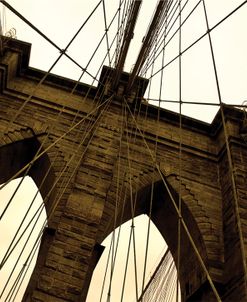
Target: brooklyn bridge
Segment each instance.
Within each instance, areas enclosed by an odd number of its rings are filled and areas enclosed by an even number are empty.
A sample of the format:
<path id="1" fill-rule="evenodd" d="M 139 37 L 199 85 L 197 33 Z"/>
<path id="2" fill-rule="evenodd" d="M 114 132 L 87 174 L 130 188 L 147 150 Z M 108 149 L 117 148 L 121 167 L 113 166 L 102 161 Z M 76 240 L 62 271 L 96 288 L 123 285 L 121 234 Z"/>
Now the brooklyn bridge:
<path id="1" fill-rule="evenodd" d="M 211 33 L 247 6 L 242 2 L 211 27 L 208 21 L 206 0 L 199 0 L 186 11 L 186 6 L 191 1 L 158 0 L 131 71 L 124 69 L 141 9 L 142 1 L 116 1 L 117 8 L 112 20 L 107 19 L 107 0 L 99 0 L 65 48 L 61 48 L 40 29 L 7 1 L 0 0 L 2 6 L 20 19 L 58 52 L 57 58 L 46 72 L 29 65 L 32 48 L 30 43 L 15 38 L 13 31 L 1 32 L 0 49 L 0 184 L 0 190 L 5 189 L 13 180 L 18 179 L 18 185 L 9 198 L 1 202 L 1 221 L 6 217 L 10 224 L 14 226 L 18 210 L 11 216 L 7 216 L 12 203 L 25 178 L 29 176 L 35 183 L 37 191 L 7 248 L 2 253 L 0 271 L 6 266 L 15 250 L 20 257 L 25 247 L 19 244 L 24 235 L 27 243 L 43 210 L 46 216 L 19 271 L 13 276 L 16 266 L 1 281 L 0 301 L 34 301 L 39 302 L 86 301 L 93 273 L 104 250 L 102 242 L 109 234 L 111 239 L 108 265 L 109 279 L 105 298 L 98 301 L 128 301 L 123 297 L 128 258 L 121 260 L 126 268 L 123 276 L 114 275 L 121 226 L 128 221 L 132 224 L 125 244 L 134 254 L 132 282 L 135 301 L 247 301 L 247 268 L 246 264 L 247 242 L 247 123 L 245 103 L 225 103 L 222 95 Z M 183 100 L 183 56 L 203 39 L 207 39 L 217 96 L 214 102 Z M 92 54 L 92 58 L 103 41 L 106 45 L 105 55 L 96 73 L 92 74 L 88 65 L 82 65 L 69 54 L 70 46 L 98 10 L 101 9 L 104 26 L 102 37 Z M 148 256 L 151 222 L 155 225 L 167 244 L 167 249 L 152 276 L 147 280 L 146 264 Z M 135 220 L 141 215 L 146 215 L 148 219 L 147 240 L 143 249 L 145 253 L 143 276 L 139 282 L 137 271 L 136 240 L 139 235 L 135 228 Z M 187 47 L 182 48 L 183 28 L 198 7 L 202 10 L 205 23 L 205 31 Z M 162 91 L 166 85 L 165 71 L 175 60 L 177 64 L 177 98 L 170 100 L 163 99 Z M 202 112 L 208 105 L 218 110 L 212 122 L 207 123 L 183 114 L 183 107 L 199 105 Z M 77 81 L 53 73 L 53 69 L 63 56 L 80 69 L 81 74 Z M 17 296 L 36 251 L 37 260 L 23 297 Z M 178 48 L 172 60 L 165 61 L 167 47 L 174 37 L 178 38 Z M 112 299 L 113 281 L 119 279 L 121 284 L 119 300 Z M 31 218 L 27 216 L 39 192 L 42 197 L 42 202 Z M 116 36 L 110 36 L 110 27 L 116 22 Z M 166 103 L 176 105 L 176 112 L 165 108 Z M 82 81 L 84 75 L 92 79 L 91 85 Z M 152 80 L 159 75 L 159 84 L 152 87 Z M 155 89 L 159 97 L 153 98 L 150 93 Z"/>

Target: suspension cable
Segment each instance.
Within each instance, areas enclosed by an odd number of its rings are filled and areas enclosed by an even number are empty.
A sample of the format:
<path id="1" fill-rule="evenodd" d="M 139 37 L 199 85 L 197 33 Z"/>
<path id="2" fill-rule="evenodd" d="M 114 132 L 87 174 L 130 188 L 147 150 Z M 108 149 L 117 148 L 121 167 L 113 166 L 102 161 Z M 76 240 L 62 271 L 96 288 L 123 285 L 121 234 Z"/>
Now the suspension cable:
<path id="1" fill-rule="evenodd" d="M 144 290 L 146 274 L 147 265 L 148 253 L 149 245 L 150 233 L 151 219 L 153 203 L 154 185 L 154 177 L 155 169 L 153 169 L 152 174 L 152 181 L 151 188 L 150 201 L 148 217 L 148 224 L 146 240 L 145 254 L 144 263 L 143 274 L 142 283 L 141 296 Z M 156 136 L 155 142 L 155 146 L 154 154 L 155 158 L 157 154 L 158 140 L 158 126 L 160 115 L 160 103 L 159 103 L 157 116 L 156 123 L 157 124 L 155 138 Z M 163 85 L 163 72 L 161 72 L 160 85 L 160 92 L 159 98 L 161 95 L 161 93 Z M 157 36 L 156 38 L 155 45 L 155 50 L 157 46 Z M 154 67 L 154 60 L 153 62 L 153 66 L 152 71 Z M 163 60 L 165 54 L 163 54 Z M 148 115 L 144 116 L 147 117 L 147 116 Z M 164 39 L 165 41 L 165 36 Z M 150 85 L 151 87 L 151 82 Z"/>
<path id="2" fill-rule="evenodd" d="M 118 9 L 118 18 L 117 22 L 118 24 L 117 28 L 118 28 L 117 32 L 116 47 L 116 58 L 114 63 L 114 67 L 116 67 L 117 63 L 118 52 L 120 43 L 119 42 L 120 30 L 121 14 L 121 5 L 120 7 L 121 0 L 119 0 Z M 126 0 L 124 2 L 124 6 L 125 8 Z"/>
<path id="3" fill-rule="evenodd" d="M 171 42 L 178 31 L 178 28 L 171 37 L 170 39 L 167 39 L 170 32 L 173 28 L 175 25 L 175 24 L 179 17 L 179 15 L 178 13 L 176 17 L 175 15 L 179 7 L 179 5 L 178 0 L 177 0 L 173 7 L 172 7 L 171 13 L 170 11 L 171 17 L 169 21 L 167 16 L 167 25 L 166 36 L 167 42 L 159 52 L 158 51 L 162 46 L 163 42 L 162 37 L 164 35 L 164 31 L 160 34 L 160 38 L 158 40 L 158 44 L 156 52 L 155 60 L 160 56 L 162 52 L 164 47 L 168 47 L 166 46 Z M 189 0 L 187 0 L 183 6 L 181 10 L 185 9 L 187 5 Z M 151 52 L 150 55 L 152 57 L 154 56 L 154 52 Z M 151 66 L 147 64 L 146 69 L 149 69 L 150 67 Z M 186 17 L 188 18 L 192 13 L 191 11 L 190 14 Z M 177 6 L 176 5 L 175 7 L 176 3 L 178 3 Z M 173 20 L 174 16 L 176 18 Z M 175 8 L 174 12 L 173 10 L 174 8 Z M 185 21 L 186 23 L 186 20 Z M 173 11 L 173 13 L 172 12 Z"/>
<path id="4" fill-rule="evenodd" d="M 214 70 L 216 84 L 217 88 L 218 98 L 219 102 L 222 122 L 224 133 L 225 142 L 229 167 L 229 172 L 230 172 L 233 194 L 235 211 L 239 236 L 242 261 L 244 273 L 245 287 L 245 292 L 247 296 L 247 271 L 246 256 L 245 247 L 242 229 L 242 225 L 240 216 L 239 203 L 236 184 L 232 158 L 231 153 L 229 142 L 229 136 L 226 124 L 226 120 L 221 96 L 221 92 L 216 64 L 212 40 L 210 32 L 206 7 L 205 0 L 203 0 L 203 4 L 206 23 L 211 53 L 213 66 Z"/>
<path id="5" fill-rule="evenodd" d="M 247 0 L 246 0 L 238 6 L 223 18 L 213 26 L 214 27 L 209 28 L 209 30 L 203 34 L 193 42 L 181 52 L 181 56 L 182 55 L 188 51 L 191 48 L 195 45 L 211 32 L 214 30 L 225 21 L 235 13 L 247 3 Z M 170 65 L 173 62 L 179 58 L 179 54 L 172 59 L 165 65 L 164 64 L 163 69 Z M 151 76 L 153 77 L 155 76 L 162 70 L 160 69 Z M 150 76 L 149 80 L 151 78 Z"/>
<path id="6" fill-rule="evenodd" d="M 17 301 L 16 300 L 17 294 L 18 294 L 23 283 L 27 273 L 30 268 L 32 262 L 35 256 L 38 251 L 39 246 L 40 246 L 42 236 L 41 238 L 41 235 L 38 241 L 37 240 L 36 246 L 32 253 L 31 254 L 30 252 L 31 256 L 27 258 L 27 259 L 23 265 L 23 272 L 21 271 L 18 277 L 19 277 L 17 281 L 16 279 L 15 285 L 13 289 L 13 291 L 11 296 L 10 297 L 11 300 L 11 297 L 13 294 L 14 296 L 13 298 L 11 302 Z M 15 295 L 14 294 L 14 291 L 16 291 Z M 19 282 L 19 286 L 18 284 Z"/>
<path id="7" fill-rule="evenodd" d="M 5 299 L 5 302 L 7 302 L 7 298 L 10 297 L 9 300 L 10 300 L 16 288 L 18 287 L 17 293 L 16 291 L 15 297 L 18 293 L 18 292 L 26 274 L 27 270 L 30 265 L 32 260 L 35 255 L 35 253 L 39 247 L 41 240 L 43 232 L 43 228 L 44 228 L 47 222 L 48 221 L 45 221 L 34 243 L 32 248 L 29 253 L 21 269 L 8 293 L 8 294 Z M 20 283 L 19 286 L 18 285 L 18 283 Z M 25 269 L 26 267 L 26 271 Z"/>
<path id="8" fill-rule="evenodd" d="M 167 47 L 168 46 L 170 42 L 172 42 L 176 35 L 179 31 L 180 30 L 180 26 L 178 26 L 178 27 L 169 39 L 167 39 L 167 41 L 165 45 L 163 47 L 158 53 L 155 57 L 155 60 L 159 57 L 162 52 L 163 48 Z M 202 0 L 199 0 L 196 4 L 188 14 L 181 24 L 181 28 L 183 26 L 192 15 L 195 11 L 197 7 L 198 7 Z M 179 19 L 179 12 L 178 14 L 171 25 L 169 29 L 167 29 L 167 34 L 166 32 L 167 37 L 175 25 L 177 20 Z M 189 1 L 189 0 L 186 1 L 186 2 L 181 9 L 181 14 L 186 7 Z M 162 45 L 162 41 L 161 41 L 158 47 L 158 50 Z M 175 10 L 174 13 L 170 21 L 171 22 L 176 12 Z M 176 8 L 176 11 L 179 7 L 179 2 L 178 5 Z M 151 67 L 149 66 L 145 67 L 147 68 L 147 69 Z"/>
<path id="9" fill-rule="evenodd" d="M 103 7 L 104 23 L 105 27 L 105 31 L 106 35 L 105 36 L 106 38 L 107 52 L 109 62 L 109 66 L 111 67 L 111 63 L 109 49 L 110 51 L 109 44 L 108 31 L 107 22 L 106 11 L 105 4 L 105 0 L 102 1 Z"/>
<path id="10" fill-rule="evenodd" d="M 157 45 L 160 43 L 162 44 L 164 35 L 164 31 L 166 31 L 166 36 L 167 34 L 167 29 L 173 17 L 173 15 L 172 14 L 171 20 L 168 21 L 169 17 L 172 13 L 178 0 L 176 1 L 172 7 L 171 6 L 172 2 L 173 4 L 173 0 L 171 0 L 167 8 L 167 15 L 165 19 L 165 22 L 163 22 L 162 27 L 162 29 L 164 25 L 166 28 L 162 33 L 160 29 L 160 33 L 157 33 L 157 36 L 155 44 L 156 44 L 154 49 L 153 50 L 151 49 L 149 53 L 147 58 L 146 63 L 143 67 L 140 72 L 140 76 L 144 76 L 146 73 L 148 69 L 148 65 L 149 66 L 151 67 L 152 63 L 152 61 L 156 61 L 154 59 L 158 49 L 159 49 L 160 46 Z M 157 37 L 160 36 L 160 38 Z M 174 14 L 176 11 L 175 9 L 175 11 Z M 171 7 L 171 11 L 170 9 Z"/>
<path id="11" fill-rule="evenodd" d="M 110 261 L 111 252 L 113 248 L 113 237 L 110 243 L 110 246 L 107 258 L 106 265 L 105 267 L 103 280 L 101 290 L 100 298 L 99 302 L 101 302 L 103 297 L 105 283 L 106 281 L 108 269 Z"/>
<path id="12" fill-rule="evenodd" d="M 9 276 L 3 288 L 1 293 L 0 294 L 0 299 L 1 299 L 11 279 L 19 261 L 20 261 L 22 255 L 26 247 L 33 232 L 37 224 L 39 219 L 42 212 L 42 208 L 39 212 L 37 217 L 36 220 L 35 220 L 30 232 L 27 237 L 23 246 L 21 250 L 18 254 L 18 256 L 13 267 Z M 6 299 L 8 298 L 9 294 L 8 294 Z"/>

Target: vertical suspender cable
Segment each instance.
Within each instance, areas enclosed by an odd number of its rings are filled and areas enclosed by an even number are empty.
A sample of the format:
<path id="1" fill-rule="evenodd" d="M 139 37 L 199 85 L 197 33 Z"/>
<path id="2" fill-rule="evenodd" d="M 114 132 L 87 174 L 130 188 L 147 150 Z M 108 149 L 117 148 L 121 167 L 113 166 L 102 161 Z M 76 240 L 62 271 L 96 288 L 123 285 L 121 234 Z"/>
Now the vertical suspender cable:
<path id="1" fill-rule="evenodd" d="M 103 7 L 103 12 L 104 18 L 105 30 L 106 36 L 105 34 L 106 39 L 107 49 L 107 53 L 109 62 L 109 66 L 111 66 L 110 52 L 109 43 L 108 32 L 107 19 L 106 15 L 105 0 L 102 1 Z"/>
<path id="2" fill-rule="evenodd" d="M 232 185 L 233 195 L 235 211 L 237 222 L 238 234 L 239 232 L 240 245 L 242 260 L 243 267 L 244 271 L 245 287 L 246 296 L 247 294 L 247 271 L 246 256 L 242 227 L 240 215 L 239 204 L 236 185 L 234 172 L 233 168 L 233 164 L 232 160 L 231 153 L 229 142 L 229 138 L 224 111 L 219 82 L 214 52 L 212 40 L 211 36 L 210 31 L 206 7 L 205 2 L 205 0 L 203 0 L 203 4 L 206 23 L 211 53 L 212 58 L 215 77 L 216 83 L 219 102 L 220 106 L 220 110 L 225 139 L 225 142 L 230 173 Z"/>
<path id="3" fill-rule="evenodd" d="M 178 296 L 179 288 L 179 283 L 180 269 L 181 261 L 180 263 L 181 253 L 181 219 L 182 215 L 181 210 L 181 206 L 182 198 L 181 193 L 182 161 L 182 62 L 181 45 L 182 41 L 181 20 L 181 0 L 179 0 L 179 204 L 178 208 L 179 212 L 178 219 L 178 236 L 177 247 L 178 245 L 177 252 L 177 267 L 176 298 L 176 302 L 178 302 L 179 294 Z"/>
<path id="4" fill-rule="evenodd" d="M 153 201 L 154 185 L 154 176 L 155 168 L 154 166 L 152 181 L 151 191 L 150 198 L 150 202 L 148 220 L 148 229 L 146 243 L 145 257 L 144 264 L 144 268 L 142 284 L 142 288 L 141 297 L 144 290 L 146 271 L 148 252 L 149 238 L 150 234 L 150 230 L 151 218 Z M 156 159 L 156 157 L 158 145 L 158 125 L 160 117 L 160 110 L 161 102 L 159 101 L 158 112 L 156 122 L 157 122 L 156 133 L 155 146 L 154 155 Z M 167 19 L 168 7 L 165 11 L 164 16 L 165 21 L 164 22 L 165 26 L 165 30 L 163 36 L 163 40 L 165 44 L 165 42 L 167 25 Z M 159 92 L 159 99 L 160 101 L 163 85 L 163 69 L 161 73 Z M 154 54 L 155 56 L 157 46 L 158 34 L 155 39 Z M 164 48 L 162 58 L 162 63 L 161 61 L 162 66 L 164 64 L 165 52 L 165 48 Z M 155 61 L 153 60 L 152 70 L 151 73 L 153 70 Z M 151 82 L 150 85 L 151 87 Z"/>

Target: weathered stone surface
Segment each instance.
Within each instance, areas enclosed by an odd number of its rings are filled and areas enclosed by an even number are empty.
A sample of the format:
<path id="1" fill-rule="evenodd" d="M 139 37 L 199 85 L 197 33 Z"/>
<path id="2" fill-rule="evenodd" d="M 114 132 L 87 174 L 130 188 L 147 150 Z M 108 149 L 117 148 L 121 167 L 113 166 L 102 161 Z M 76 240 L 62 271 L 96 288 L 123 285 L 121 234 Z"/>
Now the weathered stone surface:
<path id="1" fill-rule="evenodd" d="M 183 218 L 212 278 L 220 292 L 223 301 L 246 301 L 246 278 L 243 266 L 247 251 L 247 148 L 239 133 L 243 113 L 235 109 L 224 108 L 229 139 L 237 196 L 238 208 L 234 198 L 232 176 L 229 166 L 225 142 L 225 138 L 219 113 L 211 126 L 183 116 L 182 133 L 182 168 L 180 174 L 179 153 L 179 118 L 177 114 L 164 110 L 160 110 L 160 119 L 157 124 L 157 108 L 142 103 L 136 119 L 141 135 L 130 115 L 127 117 L 128 126 L 122 114 L 122 105 L 120 99 L 114 99 L 106 111 L 96 110 L 90 117 L 86 115 L 97 106 L 93 99 L 101 94 L 100 86 L 92 88 L 88 93 L 88 85 L 79 84 L 74 94 L 69 93 L 75 82 L 49 74 L 43 85 L 36 89 L 37 83 L 44 74 L 27 66 L 29 51 L 28 44 L 12 40 L 0 62 L 0 145 L 1 183 L 7 180 L 35 157 L 40 147 L 47 152 L 30 167 L 28 174 L 33 177 L 43 197 L 48 215 L 49 225 L 54 231 L 44 233 L 37 263 L 23 301 L 57 301 L 84 301 L 93 269 L 101 252 L 96 246 L 113 230 L 115 216 L 118 225 L 131 218 L 131 200 L 136 197 L 135 215 L 149 213 L 151 187 L 154 182 L 154 197 L 151 217 L 170 247 L 173 257 L 177 262 L 177 227 L 178 219 L 170 196 L 161 179 L 161 175 L 154 167 L 152 156 L 156 155 L 156 161 L 167 182 L 170 191 L 176 204 L 181 194 Z M 180 281 L 183 301 L 215 301 L 214 297 L 205 276 L 184 230 L 182 229 Z M 54 145 L 54 142 L 68 131 L 68 133 Z M 243 239 L 244 248 L 241 252 L 240 239 Z M 81 120 L 80 124 L 72 130 L 73 125 Z M 133 197 L 130 190 L 130 181 L 132 186 Z M 33 96 L 26 102 L 29 95 Z"/>

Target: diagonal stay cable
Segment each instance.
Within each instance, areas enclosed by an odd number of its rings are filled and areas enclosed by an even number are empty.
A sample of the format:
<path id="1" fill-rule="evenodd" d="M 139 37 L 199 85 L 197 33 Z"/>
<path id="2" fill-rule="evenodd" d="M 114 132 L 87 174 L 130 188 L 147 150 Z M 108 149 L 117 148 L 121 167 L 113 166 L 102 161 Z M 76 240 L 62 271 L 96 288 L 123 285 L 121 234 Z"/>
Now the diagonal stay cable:
<path id="1" fill-rule="evenodd" d="M 126 132 L 126 137 L 128 134 L 129 139 L 133 137 L 133 139 L 132 143 L 137 144 L 138 144 L 137 139 L 137 133 L 138 131 L 134 124 L 132 124 L 131 129 L 127 131 Z M 138 119 L 140 116 L 142 103 L 135 102 L 134 111 L 134 113 Z M 135 237 L 135 232 L 133 232 L 133 240 L 134 260 L 134 265 L 135 271 L 137 267 L 136 258 Z M 135 210 L 137 199 L 137 190 L 135 193 L 135 197 L 134 208 L 132 211 L 132 226 L 134 222 Z M 153 181 L 152 184 L 150 199 L 150 208 L 152 207 Z M 140 186 L 137 181 L 141 182 L 138 175 L 135 182 L 136 183 L 136 187 Z M 146 253 L 145 257 L 147 256 L 148 248 L 148 239 L 147 237 L 147 242 L 145 251 Z M 137 302 L 139 292 L 137 286 L 136 287 L 136 300 Z M 145 258 L 144 263 L 144 269 L 145 271 L 146 260 Z M 148 224 L 148 230 L 150 227 L 150 220 Z M 130 157 L 128 154 L 128 161 L 130 161 Z M 148 237 L 149 237 L 149 230 L 147 236 Z M 146 114 L 145 119 L 146 121 L 147 116 Z M 131 149 L 129 148 L 129 146 L 127 150 Z M 154 177 L 154 172 L 152 176 Z M 134 274 L 137 276 L 137 273 Z M 126 107 L 125 105 L 125 109 L 126 111 Z M 146 113 L 147 115 L 147 110 Z M 128 139 L 127 142 L 128 144 Z M 137 280 L 136 283 L 137 285 Z"/>
<path id="2" fill-rule="evenodd" d="M 130 253 L 131 241 L 133 228 L 132 227 L 129 235 L 128 244 L 127 254 L 125 263 L 124 276 L 121 292 L 121 300 L 119 301 L 123 302 L 125 285 L 126 281 L 127 272 L 128 268 L 129 254 Z"/>
<path id="3" fill-rule="evenodd" d="M 105 32 L 98 43 L 87 64 L 85 67 L 85 69 L 86 71 L 92 61 L 97 51 L 98 51 L 101 44 L 105 38 L 106 37 L 109 35 L 107 34 L 111 27 L 118 13 L 118 9 L 112 18 L 108 26 L 107 28 L 106 26 Z M 110 51 L 113 45 L 113 44 L 119 33 L 119 27 L 117 31 L 117 32 L 111 43 L 111 45 L 109 45 L 109 41 L 107 37 L 107 49 L 106 56 L 110 57 L 109 58 L 109 62 L 113 61 L 112 60 L 112 58 L 110 56 Z M 81 80 L 82 76 L 83 76 L 85 71 L 83 69 L 83 71 L 79 79 L 79 81 Z M 120 2 L 119 6 L 121 7 L 122 4 L 124 0 L 119 0 Z M 98 72 L 95 76 L 95 79 L 97 79 Z M 103 63 L 105 60 L 104 58 Z"/>
<path id="4" fill-rule="evenodd" d="M 129 155 L 128 156 L 128 162 L 125 168 L 124 177 L 127 177 L 127 181 L 130 191 L 131 213 L 131 220 L 132 220 L 128 242 L 128 246 L 125 264 L 124 274 L 122 287 L 121 292 L 121 301 L 123 301 L 125 288 L 126 281 L 128 268 L 130 253 L 132 239 L 133 241 L 134 258 L 135 270 L 135 286 L 136 298 L 138 297 L 138 293 L 137 274 L 136 253 L 136 248 L 134 230 L 134 215 L 135 207 L 133 199 L 132 183 L 130 178 L 132 177 L 131 174 L 130 170 L 129 171 L 129 175 L 127 175 L 126 170 L 131 169 L 130 168 L 129 165 Z M 124 107 L 123 116 L 125 121 L 126 135 L 126 143 L 128 146 L 127 129 L 127 120 L 126 109 L 124 105 Z M 120 226 L 121 226 L 125 204 L 126 196 L 125 194 L 124 201 L 122 208 L 122 213 L 121 217 Z M 119 234 L 117 244 L 120 238 L 120 227 L 119 230 Z M 115 252 L 114 263 L 116 260 L 116 254 Z M 127 190 L 125 190 L 125 193 L 127 193 Z M 129 150 L 127 153 L 129 154 Z M 135 198 L 137 197 L 135 194 Z M 129 147 L 126 148 L 129 149 Z"/>
<path id="5" fill-rule="evenodd" d="M 62 49 L 57 45 L 49 38 L 43 33 L 35 26 L 22 15 L 10 5 L 7 1 L 3 0 L 0 0 L 0 3 L 4 4 L 5 6 L 15 14 L 23 21 L 28 25 L 40 35 L 47 41 L 57 49 L 63 55 L 64 55 L 71 61 L 80 68 L 80 69 L 85 71 L 89 76 L 98 81 L 94 76 L 87 71 L 77 62 L 70 56 L 66 53 L 67 48 L 69 47 L 81 30 L 85 25 L 99 6 L 103 0 L 100 0 L 99 2 L 88 17 L 87 18 L 83 24 L 77 32 L 74 38 L 69 42 L 68 47 L 67 47 L 64 49 Z"/>
<path id="6" fill-rule="evenodd" d="M 119 245 L 121 232 L 122 224 L 123 217 L 121 217 L 120 220 L 120 224 L 118 229 L 118 233 L 116 243 L 116 247 L 114 253 L 114 261 L 113 259 L 114 264 L 113 265 L 115 266 L 117 254 L 118 252 L 118 247 Z M 100 302 L 102 301 L 104 288 L 106 280 L 105 276 L 106 276 L 108 268 L 109 263 L 107 263 L 105 269 L 104 279 L 102 284 L 101 289 Z M 123 210 L 125 206 L 127 194 L 126 191 L 126 187 L 125 187 L 123 200 L 122 215 L 123 215 Z M 124 187 L 123 185 L 124 181 L 124 177 L 122 181 L 121 192 Z"/>
<path id="7" fill-rule="evenodd" d="M 8 132 L 8 129 L 13 123 L 26 105 L 32 98 L 37 89 L 39 88 L 46 79 L 52 70 L 64 54 L 65 55 L 67 56 L 66 52 L 69 47 L 77 36 L 88 21 L 96 10 L 97 8 L 100 4 L 102 0 L 101 0 L 94 9 L 79 29 L 75 34 L 67 45 L 64 50 L 61 49 L 48 38 L 47 38 L 50 43 L 60 51 L 60 55 L 58 57 L 49 69 L 37 84 L 30 95 L 28 97 L 13 117 L 9 122 L 7 129 L 6 128 L 4 132 Z M 22 19 L 24 18 L 23 22 L 24 21 L 30 26 L 34 29 L 31 23 L 21 15 L 11 6 L 5 1 L 4 0 L 0 0 L 0 2 L 1 2 L 14 12 L 19 17 Z M 42 37 L 46 37 L 46 36 L 35 27 L 35 29 Z M 79 66 L 83 71 L 88 73 L 85 69 L 80 66 Z M 95 79 L 95 77 L 92 78 Z"/>
<path id="8" fill-rule="evenodd" d="M 0 220 L 1 220 L 6 212 L 10 205 L 13 200 L 13 199 L 20 187 L 23 182 L 24 178 L 23 176 L 20 181 L 19 181 L 17 186 L 11 196 L 3 210 L 0 216 Z M 26 171 L 25 173 L 25 177 L 27 175 Z M 31 169 L 31 166 L 30 167 Z"/>
<path id="9" fill-rule="evenodd" d="M 107 257 L 106 265 L 105 266 L 104 275 L 101 288 L 100 298 L 99 302 L 102 302 L 103 295 L 105 287 L 106 280 L 108 271 L 108 269 L 110 262 L 111 252 L 113 248 L 113 238 L 110 243 L 109 251 Z"/>
<path id="10" fill-rule="evenodd" d="M 238 6 L 234 9 L 228 14 L 213 26 L 212 27 L 208 29 L 208 31 L 203 34 L 193 42 L 181 52 L 181 56 L 182 55 L 195 45 L 211 32 L 214 30 L 225 21 L 235 13 L 247 3 L 247 0 L 245 0 Z M 179 58 L 179 55 L 177 55 L 166 64 L 162 67 L 162 69 L 166 68 L 168 66 L 173 62 Z M 161 70 L 160 68 L 159 70 L 152 75 L 152 77 L 156 76 Z M 151 78 L 150 76 L 149 80 Z"/>
<path id="11" fill-rule="evenodd" d="M 198 250 L 194 241 L 186 224 L 182 216 L 180 213 L 174 198 L 170 190 L 166 180 L 157 162 L 156 161 L 154 156 L 148 145 L 146 140 L 141 130 L 138 125 L 136 120 L 132 113 L 130 108 L 125 98 L 124 99 L 125 103 L 132 118 L 134 123 L 136 124 L 136 127 L 142 138 L 146 146 L 152 160 L 157 170 L 166 189 L 168 193 L 175 210 L 178 216 L 181 221 L 181 223 L 189 240 L 199 262 L 204 272 L 205 273 L 210 285 L 217 300 L 217 301 L 221 301 L 220 297 L 213 283 L 212 279 L 204 262 Z"/>

